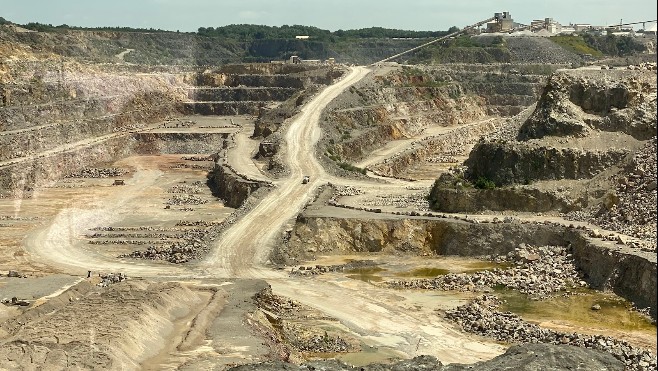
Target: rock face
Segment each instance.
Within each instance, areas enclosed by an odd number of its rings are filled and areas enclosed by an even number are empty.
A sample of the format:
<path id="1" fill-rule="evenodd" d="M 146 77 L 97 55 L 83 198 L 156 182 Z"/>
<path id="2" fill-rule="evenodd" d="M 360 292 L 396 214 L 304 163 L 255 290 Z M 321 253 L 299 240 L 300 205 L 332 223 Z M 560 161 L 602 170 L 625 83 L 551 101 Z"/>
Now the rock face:
<path id="1" fill-rule="evenodd" d="M 221 148 L 225 139 L 230 135 L 226 133 L 161 133 L 145 132 L 133 134 L 136 140 L 135 147 L 135 152 L 139 154 L 177 154 L 200 153 L 217 153 Z"/>
<path id="2" fill-rule="evenodd" d="M 607 70 L 581 72 L 577 71 L 559 72 L 553 75 L 546 86 L 534 113 L 521 128 L 518 134 L 518 140 L 541 138 L 547 136 L 586 136 L 591 129 L 626 133 L 640 140 L 646 140 L 656 135 L 656 112 L 655 97 L 656 91 L 655 72 L 646 70 Z"/>
<path id="3" fill-rule="evenodd" d="M 511 209 L 519 211 L 534 212 L 544 212 L 554 210 L 566 212 L 579 208 L 579 205 L 557 194 L 526 187 L 483 189 L 462 186 L 464 182 L 448 174 L 443 174 L 434 184 L 430 193 L 430 207 L 434 210 L 445 212 L 466 212 L 470 213 L 488 210 L 493 211 L 502 211 Z M 461 181 L 462 187 L 458 185 Z"/>
<path id="4" fill-rule="evenodd" d="M 537 144 L 482 142 L 475 146 L 468 159 L 464 164 L 468 167 L 467 176 L 470 180 L 475 181 L 481 177 L 491 180 L 499 186 L 515 184 L 526 184 L 540 180 L 583 179 L 589 179 L 625 158 L 630 152 L 625 149 L 609 149 L 605 151 L 586 151 L 576 148 L 552 148 Z"/>
<path id="5" fill-rule="evenodd" d="M 383 252 L 413 252 L 417 254 L 429 254 L 474 256 L 506 254 L 525 241 L 523 236 L 532 234 L 537 244 L 548 244 L 559 236 L 560 231 L 557 227 L 515 223 L 511 224 L 473 224 L 463 221 L 447 219 L 428 219 L 419 217 L 370 219 L 354 218 L 307 217 L 299 216 L 288 244 L 287 252 L 291 258 L 305 257 L 318 253 Z"/>
<path id="6" fill-rule="evenodd" d="M 100 163 L 113 161 L 118 158 L 129 156 L 132 152 L 132 138 L 126 136 L 97 143 L 73 152 L 64 152 L 3 167 L 0 171 L 0 197 L 29 197 L 29 193 L 37 186 L 59 179 L 75 171 Z"/>
<path id="7" fill-rule="evenodd" d="M 232 170 L 228 165 L 221 163 L 216 163 L 212 172 L 208 175 L 214 192 L 216 195 L 224 200 L 226 206 L 236 208 L 240 207 L 249 197 L 252 193 L 263 187 L 270 185 L 264 182 L 248 179 Z"/>
<path id="8" fill-rule="evenodd" d="M 556 72 L 550 79 L 544 90 L 535 110 L 519 129 L 516 140 L 484 141 L 476 145 L 465 164 L 469 169 L 467 176 L 472 180 L 482 177 L 492 180 L 498 185 L 529 182 L 550 179 L 586 179 L 619 162 L 629 153 L 627 146 L 615 147 L 610 140 L 596 138 L 590 135 L 596 131 L 616 133 L 621 136 L 628 135 L 639 141 L 648 140 L 656 135 L 656 80 L 654 71 L 633 69 L 629 70 L 577 70 Z"/>
<path id="9" fill-rule="evenodd" d="M 334 161 L 358 161 L 371 152 L 391 141 L 419 137 L 417 142 L 385 163 L 377 164 L 371 169 L 382 175 L 395 176 L 413 165 L 462 148 L 456 140 L 466 141 L 469 148 L 488 125 L 471 125 L 443 141 L 438 135 L 421 141 L 424 133 L 437 125 L 448 127 L 453 127 L 482 120 L 491 115 L 512 116 L 537 101 L 551 67 L 503 65 L 490 66 L 458 64 L 453 65 L 401 67 L 383 74 L 368 77 L 355 85 L 331 103 L 323 115 L 323 137 L 320 146 L 327 149 L 326 157 Z M 514 74 L 509 71 L 518 67 Z"/>
<path id="10" fill-rule="evenodd" d="M 353 252 L 409 252 L 418 255 L 498 256 L 510 253 L 520 244 L 531 241 L 535 245 L 571 246 L 576 266 L 584 275 L 584 280 L 593 288 L 600 290 L 610 290 L 634 303 L 640 308 L 649 307 L 651 316 L 656 317 L 658 281 L 656 267 L 656 255 L 629 248 L 619 250 L 611 249 L 602 241 L 588 237 L 580 230 L 552 224 L 507 222 L 493 223 L 474 223 L 452 219 L 415 217 L 403 218 L 374 214 L 368 219 L 356 212 L 353 218 L 340 218 L 300 215 L 294 225 L 288 244 L 273 252 L 272 261 L 289 262 L 313 258 L 317 254 L 347 254 Z"/>
<path id="11" fill-rule="evenodd" d="M 630 236 L 650 241 L 654 251 L 656 238 L 656 207 L 657 203 L 656 180 L 657 169 L 656 152 L 656 137 L 646 143 L 644 147 L 637 152 L 629 164 L 614 177 L 614 191 L 610 192 L 609 202 L 594 206 L 584 210 L 567 214 L 568 218 L 575 220 L 587 220 L 608 230 L 618 231 Z"/>

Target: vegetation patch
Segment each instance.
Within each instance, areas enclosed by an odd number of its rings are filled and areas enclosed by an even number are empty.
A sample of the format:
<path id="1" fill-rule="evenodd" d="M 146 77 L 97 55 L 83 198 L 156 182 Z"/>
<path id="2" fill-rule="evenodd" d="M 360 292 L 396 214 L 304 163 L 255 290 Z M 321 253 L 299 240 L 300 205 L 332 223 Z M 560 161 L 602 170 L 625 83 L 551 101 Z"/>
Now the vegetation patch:
<path id="1" fill-rule="evenodd" d="M 495 189 L 496 187 L 496 183 L 491 180 L 485 177 L 480 177 L 479 176 L 475 183 L 475 187 L 479 189 Z"/>
<path id="2" fill-rule="evenodd" d="M 365 168 L 361 168 L 345 162 L 341 162 L 337 165 L 341 168 L 347 171 L 357 172 L 362 174 L 366 174 L 367 169 Z"/>
<path id="3" fill-rule="evenodd" d="M 589 54 L 595 57 L 599 57 L 603 55 L 602 52 L 590 46 L 585 40 L 582 36 L 564 35 L 550 36 L 550 40 L 554 42 L 564 48 L 575 53 L 583 55 Z"/>

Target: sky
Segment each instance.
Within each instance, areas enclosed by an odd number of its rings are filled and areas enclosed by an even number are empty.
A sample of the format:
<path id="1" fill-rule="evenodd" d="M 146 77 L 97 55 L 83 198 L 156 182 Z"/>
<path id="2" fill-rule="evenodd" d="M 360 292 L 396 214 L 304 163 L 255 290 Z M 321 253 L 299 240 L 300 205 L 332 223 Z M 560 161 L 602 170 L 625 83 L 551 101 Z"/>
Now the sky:
<path id="1" fill-rule="evenodd" d="M 299 24 L 331 30 L 365 28 L 375 26 L 411 30 L 446 30 L 452 26 L 463 27 L 491 17 L 496 12 L 509 11 L 516 22 L 527 24 L 534 19 L 553 18 L 562 24 L 579 23 L 602 25 L 653 20 L 657 18 L 656 0 L 564 0 L 542 1 L 519 0 L 341 0 L 0 0 L 0 17 L 19 24 L 37 22 L 56 25 L 65 24 L 84 27 L 117 26 L 164 29 L 174 31 L 195 31 L 200 27 L 215 27 L 233 24 L 254 24 L 275 26 Z"/>

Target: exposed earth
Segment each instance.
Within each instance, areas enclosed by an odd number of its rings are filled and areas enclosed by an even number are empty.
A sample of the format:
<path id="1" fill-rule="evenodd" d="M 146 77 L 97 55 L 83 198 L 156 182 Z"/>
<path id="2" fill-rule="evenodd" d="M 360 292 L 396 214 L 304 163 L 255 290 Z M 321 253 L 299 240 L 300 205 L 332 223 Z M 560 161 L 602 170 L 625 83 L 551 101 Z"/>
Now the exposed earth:
<path id="1" fill-rule="evenodd" d="M 359 55 L 360 66 L 337 63 L 240 63 L 201 67 L 188 62 L 155 66 L 132 59 L 153 52 L 136 35 L 124 36 L 114 33 L 28 34 L 16 27 L 0 26 L 0 347 L 0 369 L 420 370 L 505 369 L 656 370 L 656 53 L 651 49 L 631 60 L 593 61 L 543 38 L 504 38 L 506 62 L 473 60 L 476 49 L 452 49 L 449 60 L 436 64 L 369 64 L 382 58 L 381 52 Z M 495 53 L 482 37 L 482 53 Z M 53 45 L 71 43 L 65 52 Z"/>

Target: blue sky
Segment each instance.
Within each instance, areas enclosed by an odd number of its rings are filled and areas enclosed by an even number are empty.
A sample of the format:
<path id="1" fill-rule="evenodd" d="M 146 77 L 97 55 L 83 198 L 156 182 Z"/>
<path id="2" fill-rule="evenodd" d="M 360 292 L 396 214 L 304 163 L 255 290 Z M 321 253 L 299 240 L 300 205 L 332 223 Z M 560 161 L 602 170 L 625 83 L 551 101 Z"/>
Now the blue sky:
<path id="1" fill-rule="evenodd" d="M 494 12 L 509 11 L 517 22 L 528 23 L 532 20 L 551 17 L 563 24 L 574 23 L 589 23 L 595 25 L 608 25 L 613 23 L 652 20 L 657 19 L 656 0 L 628 0 L 620 1 L 598 0 L 562 0 L 544 1 L 510 0 L 451 1 L 439 0 L 214 0 L 0 0 L 0 16 L 17 23 L 38 22 L 59 25 L 64 23 L 79 26 L 124 26 L 186 31 L 195 31 L 200 27 L 218 26 L 246 23 L 278 26 L 295 24 L 308 25 L 331 30 L 361 28 L 375 26 L 413 30 L 445 30 L 452 26 L 462 27 L 490 17 Z"/>

